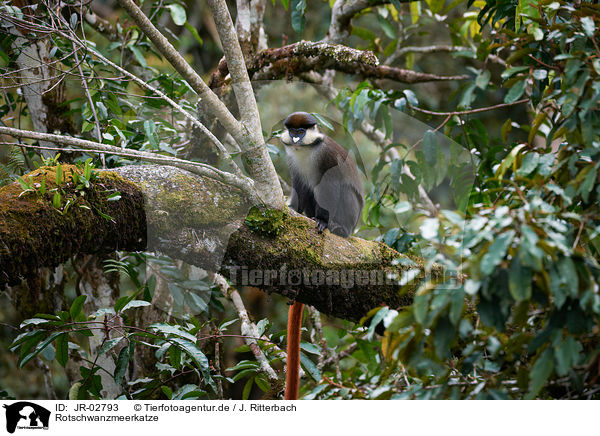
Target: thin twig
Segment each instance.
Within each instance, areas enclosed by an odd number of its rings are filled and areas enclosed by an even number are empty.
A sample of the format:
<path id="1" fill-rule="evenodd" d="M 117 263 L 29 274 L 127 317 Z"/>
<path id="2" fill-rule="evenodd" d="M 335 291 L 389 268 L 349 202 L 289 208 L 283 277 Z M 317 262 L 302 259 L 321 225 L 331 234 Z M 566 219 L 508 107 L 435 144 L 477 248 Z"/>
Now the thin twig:
<path id="1" fill-rule="evenodd" d="M 72 42 L 73 52 L 78 68 L 81 77 L 82 85 L 93 115 L 95 123 L 96 133 L 96 137 L 98 142 L 102 142 L 102 137 L 99 120 L 97 114 L 96 108 L 90 94 L 85 76 L 84 76 L 77 52 L 74 41 Z M 106 165 L 105 154 L 100 154 L 102 164 L 102 168 L 105 169 Z"/>
<path id="2" fill-rule="evenodd" d="M 231 288 L 223 276 L 216 274 L 214 276 L 216 282 L 224 296 L 232 302 L 238 314 L 241 324 L 241 331 L 245 342 L 250 348 L 260 366 L 263 373 L 273 382 L 279 381 L 278 376 L 270 365 L 264 353 L 258 344 L 255 338 L 258 334 L 257 326 L 251 322 L 246 309 L 239 293 L 235 288 Z"/>
<path id="3" fill-rule="evenodd" d="M 470 110 L 449 112 L 440 112 L 432 111 L 416 107 L 409 104 L 409 107 L 414 110 L 422 113 L 437 116 L 458 116 L 470 114 L 479 113 L 512 106 L 524 103 L 526 103 L 530 100 L 526 98 L 510 103 L 504 103 L 482 108 L 479 108 Z"/>

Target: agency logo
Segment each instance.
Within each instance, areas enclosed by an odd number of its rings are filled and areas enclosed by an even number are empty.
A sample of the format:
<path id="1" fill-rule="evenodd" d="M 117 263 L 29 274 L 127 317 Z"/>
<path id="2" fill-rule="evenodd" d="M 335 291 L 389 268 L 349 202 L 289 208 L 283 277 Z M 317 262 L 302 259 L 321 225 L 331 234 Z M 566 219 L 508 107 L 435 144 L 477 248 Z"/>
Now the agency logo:
<path id="1" fill-rule="evenodd" d="M 35 429 L 48 429 L 49 421 L 51 412 L 43 407 L 31 402 L 22 401 L 8 405 L 4 405 L 6 417 L 6 428 L 9 433 L 14 433 L 16 429 L 26 429 L 30 430 Z"/>

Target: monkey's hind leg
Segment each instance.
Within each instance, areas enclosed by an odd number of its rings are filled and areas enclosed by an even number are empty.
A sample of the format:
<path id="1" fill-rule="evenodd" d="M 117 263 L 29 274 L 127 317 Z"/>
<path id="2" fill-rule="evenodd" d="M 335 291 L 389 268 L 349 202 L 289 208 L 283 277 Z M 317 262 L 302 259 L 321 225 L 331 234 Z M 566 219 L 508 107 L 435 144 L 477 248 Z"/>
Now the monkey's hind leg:
<path id="1" fill-rule="evenodd" d="M 300 353 L 301 331 L 302 317 L 304 304 L 297 301 L 289 308 L 287 334 L 287 359 L 285 396 L 285 400 L 295 400 L 298 398 L 299 386 Z"/>

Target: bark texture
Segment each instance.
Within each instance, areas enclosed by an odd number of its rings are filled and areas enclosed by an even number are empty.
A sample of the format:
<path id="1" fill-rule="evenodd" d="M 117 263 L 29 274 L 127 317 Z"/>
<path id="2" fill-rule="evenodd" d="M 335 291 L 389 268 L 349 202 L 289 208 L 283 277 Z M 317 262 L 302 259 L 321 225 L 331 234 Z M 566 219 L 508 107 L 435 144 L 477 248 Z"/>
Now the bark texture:
<path id="1" fill-rule="evenodd" d="M 101 172 L 84 195 L 73 196 L 73 204 L 64 214 L 53 206 L 51 198 L 35 192 L 22 193 L 22 188 L 16 183 L 0 188 L 0 287 L 16 283 L 43 266 L 56 266 L 75 254 L 108 252 L 116 250 L 143 250 L 158 251 L 191 264 L 225 274 L 234 284 L 255 286 L 313 306 L 323 313 L 350 320 L 357 321 L 373 308 L 385 304 L 395 307 L 410 303 L 412 294 L 423 277 L 422 260 L 407 258 L 381 243 L 354 238 L 342 238 L 328 232 L 318 233 L 312 220 L 290 212 L 253 208 L 238 189 L 208 178 L 198 176 L 174 167 L 137 165 Z M 40 183 L 42 179 L 55 180 L 56 167 L 44 167 L 31 173 L 33 183 Z M 409 269 L 415 277 L 402 286 L 397 281 Z M 121 197 L 118 201 L 107 201 L 107 195 L 119 190 Z M 70 171 L 77 171 L 76 167 L 62 166 L 67 178 Z M 61 189 L 68 193 L 74 190 L 67 181 Z M 435 267 L 431 274 L 437 275 L 443 272 Z"/>

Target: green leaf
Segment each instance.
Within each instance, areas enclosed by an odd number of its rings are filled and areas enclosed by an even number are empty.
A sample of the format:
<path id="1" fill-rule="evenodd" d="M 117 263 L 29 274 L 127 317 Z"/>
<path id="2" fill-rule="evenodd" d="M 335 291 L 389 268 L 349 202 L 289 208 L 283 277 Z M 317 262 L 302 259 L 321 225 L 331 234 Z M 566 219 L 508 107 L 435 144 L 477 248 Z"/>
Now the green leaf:
<path id="1" fill-rule="evenodd" d="M 393 25 L 386 19 L 380 15 L 377 15 L 378 22 L 387 37 L 391 39 L 397 39 L 396 31 L 395 30 Z"/>
<path id="2" fill-rule="evenodd" d="M 454 326 L 446 316 L 442 316 L 437 322 L 433 339 L 435 348 L 436 355 L 441 359 L 444 359 L 450 356 L 450 347 L 456 334 L 456 330 Z"/>
<path id="3" fill-rule="evenodd" d="M 117 201 L 121 199 L 122 198 L 120 192 L 114 192 L 107 197 L 107 201 Z"/>
<path id="4" fill-rule="evenodd" d="M 68 333 L 63 333 L 57 337 L 55 345 L 56 351 L 55 355 L 56 360 L 61 366 L 65 367 L 68 360 L 68 354 L 69 356 L 68 347 Z"/>
<path id="5" fill-rule="evenodd" d="M 161 388 L 162 392 L 164 393 L 167 398 L 168 399 L 172 399 L 173 394 L 171 389 L 167 386 L 162 385 Z"/>
<path id="6" fill-rule="evenodd" d="M 207 358 L 202 351 L 198 348 L 196 344 L 187 340 L 183 339 L 175 338 L 171 338 L 169 341 L 178 345 L 179 345 L 183 352 L 187 354 L 195 363 L 202 373 L 206 382 L 212 387 L 216 393 L 216 387 L 212 378 L 210 374 L 210 370 L 209 363 Z"/>
<path id="7" fill-rule="evenodd" d="M 174 335 L 186 339 L 191 342 L 195 343 L 197 337 L 185 331 L 180 327 L 171 325 L 164 323 L 155 323 L 150 326 L 150 328 L 155 329 L 160 332 L 166 335 Z"/>
<path id="8" fill-rule="evenodd" d="M 506 79 L 517 73 L 528 70 L 531 67 L 527 66 L 518 66 L 514 67 L 511 67 L 505 70 L 501 75 L 501 79 Z"/>
<path id="9" fill-rule="evenodd" d="M 425 156 L 427 163 L 433 166 L 437 162 L 437 157 L 438 147 L 436 135 L 432 130 L 428 130 L 423 137 L 423 152 Z"/>
<path id="10" fill-rule="evenodd" d="M 65 332 L 54 332 L 45 340 L 38 345 L 34 350 L 34 351 L 25 356 L 22 360 L 19 361 L 19 367 L 23 367 L 27 363 L 36 356 L 55 340 L 58 337 Z"/>
<path id="11" fill-rule="evenodd" d="M 243 389 L 242 395 L 242 399 L 244 400 L 248 400 L 251 392 L 252 387 L 254 382 L 254 378 L 250 378 L 246 383 Z"/>
<path id="12" fill-rule="evenodd" d="M 258 372 L 258 368 L 253 368 L 255 369 L 246 369 L 239 372 L 235 374 L 233 378 L 232 378 L 235 383 L 239 380 L 240 380 L 249 375 L 254 375 Z"/>
<path id="13" fill-rule="evenodd" d="M 83 385 L 83 383 L 81 382 L 77 382 L 73 384 L 69 390 L 68 397 L 69 400 L 78 400 L 79 398 L 79 394 L 80 390 Z"/>
<path id="14" fill-rule="evenodd" d="M 170 346 L 172 347 L 169 347 L 169 361 L 174 368 L 179 369 L 181 368 L 181 359 L 182 353 L 180 348 L 174 346 Z"/>
<path id="15" fill-rule="evenodd" d="M 126 304 L 120 312 L 124 312 L 129 309 L 133 308 L 149 306 L 151 305 L 151 303 L 146 301 L 140 300 L 132 300 Z"/>
<path id="16" fill-rule="evenodd" d="M 537 69 L 533 71 L 533 77 L 537 80 L 542 80 L 546 79 L 548 75 L 547 70 L 541 69 Z"/>
<path id="17" fill-rule="evenodd" d="M 124 297 L 120 297 L 115 304 L 114 308 L 114 312 L 117 313 L 119 313 L 124 306 L 130 301 L 131 297 L 127 296 L 122 296 Z"/>
<path id="18" fill-rule="evenodd" d="M 412 24 L 416 24 L 418 22 L 421 12 L 421 5 L 420 1 L 414 1 L 409 3 L 409 7 L 411 15 L 411 18 Z M 402 10 L 398 9 L 399 13 Z"/>
<path id="19" fill-rule="evenodd" d="M 566 286 L 572 297 L 576 298 L 578 295 L 579 281 L 578 276 L 575 265 L 573 261 L 570 257 L 563 257 L 558 264 L 558 272 L 562 281 Z"/>
<path id="20" fill-rule="evenodd" d="M 572 336 L 567 336 L 564 340 L 559 343 L 559 345 L 555 347 L 556 369 L 557 375 L 564 376 L 568 374 L 572 366 L 579 364 L 580 354 L 582 347 L 580 343 L 575 340 Z"/>
<path id="21" fill-rule="evenodd" d="M 464 286 L 461 286 L 460 288 L 452 290 L 450 311 L 449 314 L 449 318 L 453 325 L 458 326 L 463 311 L 465 300 L 465 293 Z"/>
<path id="22" fill-rule="evenodd" d="M 368 331 L 367 338 L 368 340 L 372 340 L 375 333 L 375 329 L 378 324 L 382 321 L 389 312 L 389 307 L 385 306 L 378 310 L 371 320 Z"/>
<path id="23" fill-rule="evenodd" d="M 196 344 L 187 340 L 178 338 L 171 338 L 170 341 L 171 342 L 178 345 L 182 350 L 186 354 L 190 357 L 203 373 L 209 374 L 209 363 L 207 358 L 202 351 L 198 348 Z"/>
<path id="24" fill-rule="evenodd" d="M 200 45 L 203 45 L 203 40 L 200 36 L 196 28 L 191 25 L 187 22 L 185 23 L 185 27 L 192 35 Z"/>
<path id="25" fill-rule="evenodd" d="M 18 178 L 17 181 L 21 187 L 24 191 L 28 191 L 33 190 L 33 187 L 28 184 L 24 179 L 20 178 Z"/>
<path id="26" fill-rule="evenodd" d="M 292 0 L 291 5 L 291 13 L 292 27 L 295 32 L 299 34 L 303 33 L 305 25 L 305 20 L 306 0 Z"/>
<path id="27" fill-rule="evenodd" d="M 532 294 L 532 272 L 530 268 L 522 265 L 519 256 L 515 256 L 511 262 L 509 273 L 509 290 L 513 298 L 518 302 L 530 299 Z"/>
<path id="28" fill-rule="evenodd" d="M 20 328 L 22 329 L 27 326 L 30 325 L 38 325 L 53 322 L 47 319 L 37 318 L 32 318 L 24 321 L 20 324 Z"/>
<path id="29" fill-rule="evenodd" d="M 481 272 L 485 275 L 491 274 L 496 266 L 499 265 L 506 254 L 508 246 L 509 246 L 515 234 L 515 230 L 510 230 L 500 234 L 490 246 L 482 258 L 480 266 Z"/>
<path id="30" fill-rule="evenodd" d="M 124 346 L 120 352 L 117 360 L 113 377 L 117 385 L 120 385 L 122 381 L 128 366 L 130 352 L 129 350 L 129 346 Z"/>
<path id="31" fill-rule="evenodd" d="M 146 69 L 147 65 L 146 60 L 139 49 L 133 45 L 128 45 L 128 48 L 131 50 L 139 64 Z"/>
<path id="32" fill-rule="evenodd" d="M 353 26 L 352 29 L 351 34 L 360 38 L 367 41 L 374 41 L 377 37 L 377 35 L 368 29 L 361 27 L 357 26 Z"/>
<path id="33" fill-rule="evenodd" d="M 505 97 L 504 102 L 507 103 L 513 103 L 521 97 L 524 92 L 526 87 L 527 81 L 523 79 L 519 81 L 512 86 L 509 91 Z"/>
<path id="34" fill-rule="evenodd" d="M 148 120 L 144 121 L 144 128 L 146 136 L 150 144 L 153 148 L 158 148 L 159 146 L 158 137 L 156 131 L 156 126 L 153 120 Z"/>
<path id="35" fill-rule="evenodd" d="M 327 128 L 332 131 L 334 131 L 334 128 L 330 122 L 325 118 L 321 115 L 317 113 L 312 113 L 315 118 L 317 118 L 318 123 L 323 126 Z"/>
<path id="36" fill-rule="evenodd" d="M 391 2 L 395 9 L 399 12 L 403 11 L 402 10 L 402 5 L 400 1 L 398 0 L 391 0 Z"/>
<path id="37" fill-rule="evenodd" d="M 300 353 L 300 358 L 301 364 L 304 370 L 318 383 L 322 378 L 321 373 L 317 367 L 304 353 Z"/>
<path id="38" fill-rule="evenodd" d="M 57 209 L 60 209 L 61 204 L 61 200 L 62 196 L 61 195 L 58 191 L 54 193 L 53 200 L 53 207 Z"/>
<path id="39" fill-rule="evenodd" d="M 485 90 L 489 82 L 491 75 L 490 71 L 486 70 L 479 74 L 476 79 L 475 82 L 476 87 L 480 89 Z"/>
<path id="40" fill-rule="evenodd" d="M 186 12 L 183 6 L 174 2 L 173 4 L 166 5 L 174 22 L 178 26 L 184 25 L 187 20 Z"/>
<path id="41" fill-rule="evenodd" d="M 307 352 L 312 354 L 319 355 L 321 354 L 321 351 L 319 347 L 314 344 L 306 342 L 301 342 L 300 347 L 303 350 Z"/>
<path id="42" fill-rule="evenodd" d="M 545 383 L 552 372 L 554 367 L 553 356 L 552 350 L 548 348 L 538 357 L 530 373 L 530 381 L 529 392 L 524 399 L 535 399 L 540 390 L 542 389 Z"/>
<path id="43" fill-rule="evenodd" d="M 584 32 L 588 38 L 592 38 L 594 34 L 596 29 L 595 25 L 594 20 L 592 17 L 588 16 L 585 17 L 581 19 L 581 24 L 584 31 Z"/>
<path id="44" fill-rule="evenodd" d="M 97 102 L 96 105 L 97 112 L 99 116 L 100 119 L 104 119 L 108 118 L 108 112 L 105 105 L 101 102 Z"/>
<path id="45" fill-rule="evenodd" d="M 76 297 L 71 306 L 69 311 L 71 318 L 71 319 L 75 320 L 76 318 L 80 313 L 86 300 L 87 296 L 85 295 L 81 295 L 77 297 Z"/>
<path id="46" fill-rule="evenodd" d="M 590 168 L 590 169 L 585 178 L 583 182 L 579 187 L 578 192 L 581 193 L 583 200 L 587 202 L 592 189 L 595 185 L 596 177 L 597 179 L 598 171 L 599 164 L 593 165 L 589 165 L 586 169 Z M 582 170 L 581 174 L 585 173 Z"/>
<path id="47" fill-rule="evenodd" d="M 123 338 L 124 337 L 120 337 L 116 338 L 110 339 L 104 342 L 104 343 L 98 351 L 98 354 L 101 355 L 106 353 L 109 351 L 120 342 Z"/>
<path id="48" fill-rule="evenodd" d="M 264 393 L 268 392 L 271 387 L 268 381 L 264 379 L 262 375 L 260 375 L 254 378 L 255 385 L 256 384 Z"/>
<path id="49" fill-rule="evenodd" d="M 62 165 L 60 165 L 60 164 L 56 166 L 56 183 L 57 185 L 61 185 L 63 180 L 63 176 Z"/>
<path id="50" fill-rule="evenodd" d="M 528 176 L 531 172 L 535 170 L 539 163 L 540 159 L 540 155 L 535 152 L 531 152 L 526 154 L 523 158 L 520 166 L 517 171 L 517 175 L 522 176 Z"/>
<path id="51" fill-rule="evenodd" d="M 30 340 L 36 341 L 35 343 L 39 342 L 44 335 L 44 332 L 40 330 L 29 331 L 18 335 L 10 345 L 10 350 L 13 351 L 21 344 Z"/>

